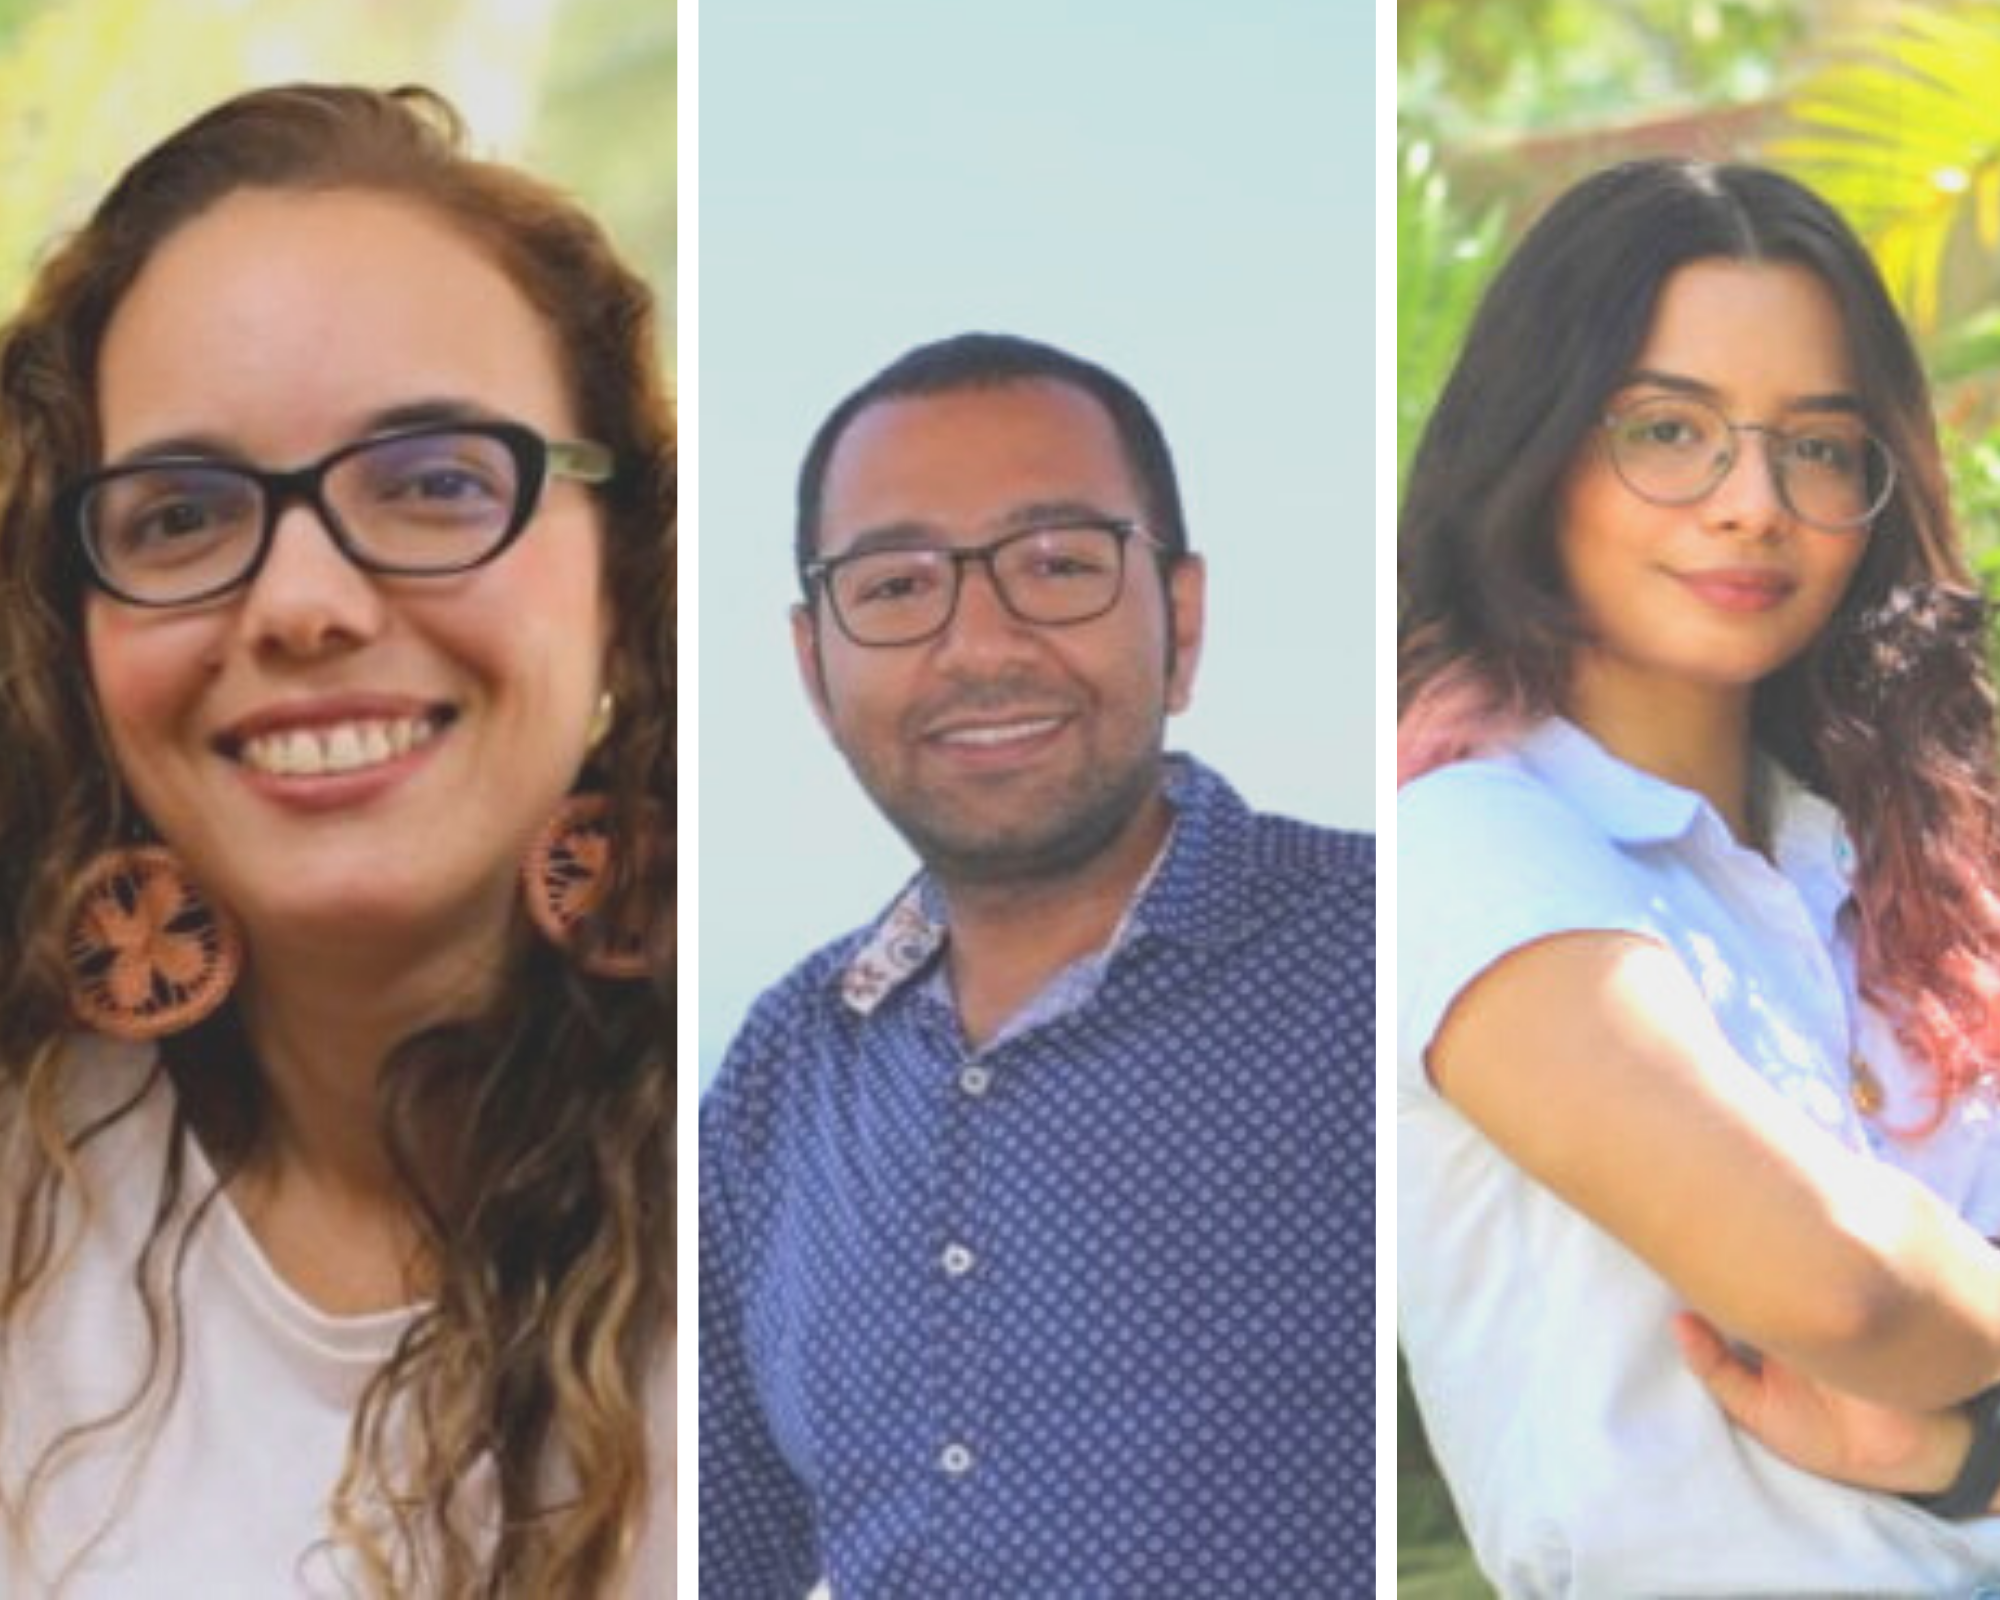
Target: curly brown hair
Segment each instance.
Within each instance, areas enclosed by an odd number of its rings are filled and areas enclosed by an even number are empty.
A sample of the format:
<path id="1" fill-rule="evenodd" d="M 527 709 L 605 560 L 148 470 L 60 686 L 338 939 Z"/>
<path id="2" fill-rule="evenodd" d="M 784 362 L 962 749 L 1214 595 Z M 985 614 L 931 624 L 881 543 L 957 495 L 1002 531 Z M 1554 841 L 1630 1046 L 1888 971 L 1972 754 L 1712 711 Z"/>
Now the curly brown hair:
<path id="1" fill-rule="evenodd" d="M 96 369 L 106 324 L 152 253 L 176 230 L 237 189 L 364 189 L 420 202 L 486 251 L 552 327 L 581 425 L 613 452 L 618 470 L 603 492 L 605 586 L 616 608 L 608 681 L 616 715 L 577 783 L 609 797 L 617 871 L 601 915 L 565 953 L 520 930 L 488 1014 L 429 1029 L 392 1052 L 378 1090 L 379 1125 L 429 1253 L 436 1289 L 358 1405 L 330 1534 L 382 1594 L 601 1596 L 628 1571 L 650 1491 L 646 1391 L 669 1360 L 673 1323 L 675 576 L 676 451 L 651 293 L 576 202 L 523 172 L 470 156 L 458 114 L 433 92 L 301 85 L 248 92 L 204 114 L 140 159 L 41 269 L 23 309 L 0 333 L 0 827 L 0 1142 L 15 1156 L 0 1196 L 0 1356 L 21 1310 L 62 1268 L 64 1207 L 82 1197 L 81 1151 L 106 1125 L 64 1126 L 70 1015 L 62 946 L 85 863 L 124 838 L 136 818 L 92 701 L 81 641 L 81 577 L 51 510 L 60 485 L 99 463 Z M 162 1051 L 161 1070 L 180 1087 L 178 1127 L 198 1132 L 223 1185 L 264 1147 L 269 1119 L 257 1062 L 230 1007 Z M 129 1405 L 65 1434 L 18 1494 L 0 1484 L 0 1512 L 18 1519 L 68 1441 L 144 1413 L 175 1381 L 180 1285 L 150 1268 L 181 1250 L 168 1236 L 184 1168 L 170 1160 L 154 1235 L 132 1276 L 154 1352 Z M 591 976 L 582 959 L 607 928 L 648 928 L 651 977 L 634 983 Z M 465 1505 L 467 1482 L 492 1482 L 497 1508 Z M 201 1056 L 199 1099 L 183 1068 Z"/>

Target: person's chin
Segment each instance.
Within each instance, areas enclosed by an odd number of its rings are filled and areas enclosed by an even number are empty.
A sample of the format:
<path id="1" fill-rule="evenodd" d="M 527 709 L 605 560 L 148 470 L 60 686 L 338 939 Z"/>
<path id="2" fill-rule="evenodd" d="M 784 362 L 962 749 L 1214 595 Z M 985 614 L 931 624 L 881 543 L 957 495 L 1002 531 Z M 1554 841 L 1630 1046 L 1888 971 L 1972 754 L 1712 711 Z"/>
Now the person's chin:
<path id="1" fill-rule="evenodd" d="M 1759 632 L 1723 634 L 1708 641 L 1707 647 L 1689 652 L 1686 668 L 1691 676 L 1719 687 L 1753 687 L 1795 661 L 1810 646 L 1812 636 L 1795 637 L 1791 630 L 1766 629 Z"/>
<path id="2" fill-rule="evenodd" d="M 891 814 L 891 819 L 925 864 L 939 875 L 959 882 L 995 885 L 1041 882 L 1075 873 L 1120 838 L 1131 819 L 1123 807 L 1113 810 L 1108 804 L 1082 809 L 1072 804 L 995 808 L 928 806 Z"/>
<path id="3" fill-rule="evenodd" d="M 342 930 L 361 936 L 433 924 L 446 925 L 488 896 L 488 880 L 505 876 L 507 889 L 513 888 L 512 864 L 485 875 L 454 868 L 435 843 L 412 841 L 399 830 L 352 829 L 296 844 L 268 832 L 229 858 L 223 889 L 246 922 L 281 930 Z"/>

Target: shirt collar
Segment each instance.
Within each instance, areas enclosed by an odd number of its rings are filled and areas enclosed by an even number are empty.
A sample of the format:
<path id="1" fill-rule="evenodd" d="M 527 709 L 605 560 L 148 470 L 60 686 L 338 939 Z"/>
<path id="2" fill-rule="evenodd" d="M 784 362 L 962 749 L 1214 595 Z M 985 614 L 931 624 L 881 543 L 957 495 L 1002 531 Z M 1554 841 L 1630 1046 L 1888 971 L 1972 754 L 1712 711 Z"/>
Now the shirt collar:
<path id="1" fill-rule="evenodd" d="M 1193 758 L 1178 754 L 1167 757 L 1163 792 L 1175 815 L 1164 856 L 1138 885 L 1107 954 L 1145 935 L 1190 943 L 1226 942 L 1248 923 L 1254 907 L 1245 872 L 1251 837 L 1251 813 L 1226 782 Z M 943 899 L 933 879 L 925 871 L 914 878 L 864 936 L 857 952 L 838 974 L 840 998 L 847 1008 L 865 1017 L 932 963 L 949 937 Z"/>
<path id="2" fill-rule="evenodd" d="M 1670 842 L 1687 833 L 1706 804 L 1700 796 L 1619 760 L 1575 724 L 1561 718 L 1550 718 L 1532 729 L 1515 749 L 1520 761 L 1579 810 L 1606 836 L 1624 845 Z"/>
<path id="3" fill-rule="evenodd" d="M 1782 875 L 1798 887 L 1823 931 L 1833 929 L 1839 912 L 1851 897 L 1856 857 L 1844 822 L 1831 802 L 1811 791 L 1773 759 L 1764 763 L 1769 787 L 1773 861 Z"/>
<path id="4" fill-rule="evenodd" d="M 1705 815 L 1727 830 L 1703 797 L 1619 760 L 1578 726 L 1561 718 L 1550 718 L 1532 729 L 1516 746 L 1517 759 L 1563 795 L 1608 837 L 1624 845 L 1667 843 L 1688 834 Z M 1845 899 L 1855 860 L 1843 821 L 1830 802 L 1810 790 L 1776 761 L 1759 753 L 1756 780 L 1766 788 L 1773 859 L 1781 872 L 1796 882 L 1812 881 Z"/>

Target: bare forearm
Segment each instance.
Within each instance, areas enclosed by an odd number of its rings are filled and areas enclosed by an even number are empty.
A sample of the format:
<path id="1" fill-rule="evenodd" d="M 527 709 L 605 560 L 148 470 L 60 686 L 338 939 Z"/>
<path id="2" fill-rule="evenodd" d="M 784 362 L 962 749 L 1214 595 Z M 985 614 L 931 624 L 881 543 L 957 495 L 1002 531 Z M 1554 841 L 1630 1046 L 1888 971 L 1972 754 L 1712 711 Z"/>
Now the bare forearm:
<path id="1" fill-rule="evenodd" d="M 1507 957 L 1467 991 L 1439 1031 L 1429 1057 L 1438 1088 L 1519 1166 L 1634 1251 L 1702 1312 L 1739 1339 L 1866 1398 L 1915 1410 L 1935 1410 L 2000 1381 L 2000 1257 L 1916 1181 L 1836 1141 L 1738 1058 L 1679 961 L 1658 947 L 1629 936 L 1579 935 L 1548 940 Z"/>
<path id="2" fill-rule="evenodd" d="M 1781 1355 L 1812 1375 L 1877 1402 L 1919 1410 L 1943 1409 L 2000 1380 L 2000 1257 L 1915 1180 L 1863 1157 L 1840 1153 L 1808 1177 L 1830 1195 L 1824 1238 L 1799 1264 L 1774 1263 L 1773 1281 L 1759 1293 L 1742 1297 L 1749 1313 L 1717 1317 L 1755 1345 Z"/>

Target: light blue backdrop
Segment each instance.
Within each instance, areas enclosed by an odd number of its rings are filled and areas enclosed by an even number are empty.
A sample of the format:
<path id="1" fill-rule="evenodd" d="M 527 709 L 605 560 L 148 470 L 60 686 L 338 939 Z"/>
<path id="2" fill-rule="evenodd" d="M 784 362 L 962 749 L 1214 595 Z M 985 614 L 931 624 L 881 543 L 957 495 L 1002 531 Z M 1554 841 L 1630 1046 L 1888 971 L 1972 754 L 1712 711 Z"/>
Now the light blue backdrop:
<path id="1" fill-rule="evenodd" d="M 1018 0 L 990 7 L 921 0 L 727 0 L 699 17 L 698 511 L 686 534 L 699 545 L 698 1006 L 704 1083 L 755 995 L 818 944 L 872 915 L 913 868 L 906 849 L 866 803 L 818 729 L 795 679 L 786 628 L 792 488 L 798 459 L 820 419 L 845 392 L 914 343 L 973 328 L 1023 333 L 1071 348 L 1131 380 L 1158 413 L 1176 453 L 1193 541 L 1210 562 L 1209 633 L 1194 709 L 1173 726 L 1172 744 L 1201 753 L 1259 806 L 1346 826 L 1371 826 L 1373 610 L 1373 59 L 1372 6 L 1277 0 L 1242 7 L 1178 0 Z"/>

